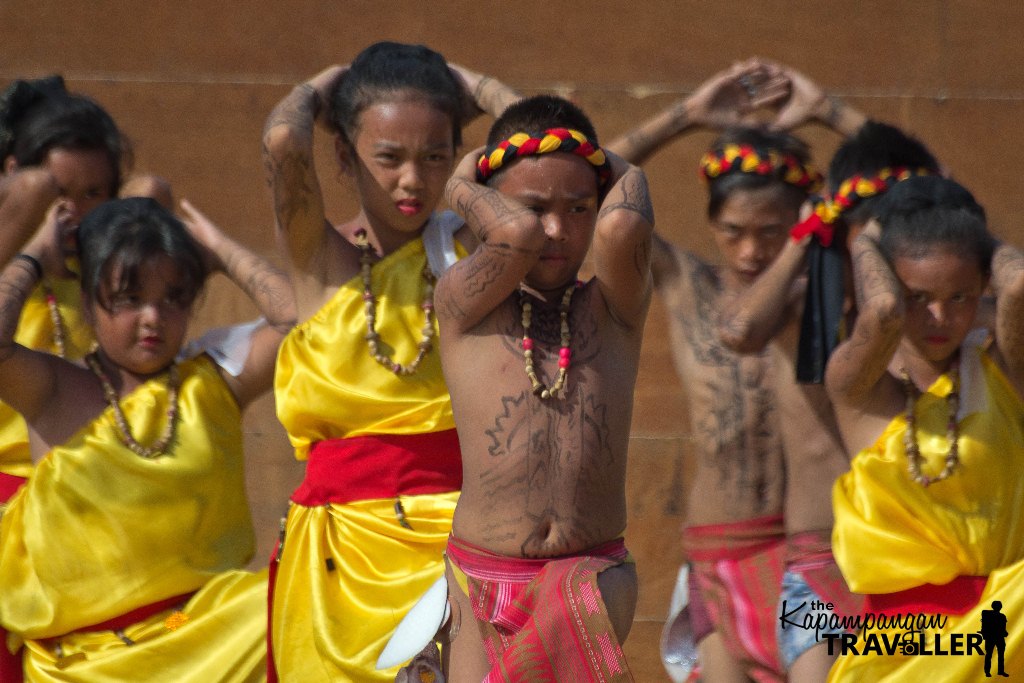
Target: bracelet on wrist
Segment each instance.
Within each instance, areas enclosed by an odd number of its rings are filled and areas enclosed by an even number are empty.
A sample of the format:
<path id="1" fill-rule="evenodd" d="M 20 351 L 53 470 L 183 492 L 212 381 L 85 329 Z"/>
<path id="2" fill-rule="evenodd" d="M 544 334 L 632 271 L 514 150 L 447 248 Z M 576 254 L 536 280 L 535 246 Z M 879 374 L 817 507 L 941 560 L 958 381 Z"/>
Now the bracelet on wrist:
<path id="1" fill-rule="evenodd" d="M 38 280 L 42 280 L 44 272 L 41 264 L 38 259 L 26 253 L 20 253 L 15 256 L 15 260 L 20 260 L 29 264 L 33 270 Z"/>

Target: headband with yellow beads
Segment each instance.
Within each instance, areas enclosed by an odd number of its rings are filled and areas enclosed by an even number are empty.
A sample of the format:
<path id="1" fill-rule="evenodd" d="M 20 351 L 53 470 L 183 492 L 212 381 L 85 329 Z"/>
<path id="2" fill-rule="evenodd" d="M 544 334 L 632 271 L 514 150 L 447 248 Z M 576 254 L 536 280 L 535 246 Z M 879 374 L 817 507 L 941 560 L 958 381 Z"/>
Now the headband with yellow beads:
<path id="1" fill-rule="evenodd" d="M 925 168 L 893 167 L 881 169 L 876 176 L 855 175 L 841 183 L 836 193 L 831 199 L 820 202 L 809 217 L 792 228 L 791 235 L 796 242 L 809 234 L 815 234 L 824 247 L 830 246 L 834 231 L 832 226 L 839 217 L 852 209 L 863 200 L 885 192 L 898 182 L 916 176 L 933 175 L 935 171 Z"/>
<path id="2" fill-rule="evenodd" d="M 584 134 L 577 130 L 564 128 L 551 128 L 537 135 L 519 132 L 502 141 L 487 147 L 477 164 L 477 178 L 479 182 L 485 182 L 496 172 L 505 165 L 520 157 L 556 152 L 566 152 L 580 156 L 593 165 L 598 174 L 600 182 L 603 186 L 610 176 L 611 170 L 610 164 L 603 150 L 588 139 Z"/>
<path id="3" fill-rule="evenodd" d="M 730 173 L 741 173 L 777 177 L 785 183 L 809 192 L 814 192 L 821 188 L 822 175 L 809 165 L 805 165 L 794 155 L 783 153 L 776 150 L 759 151 L 751 145 L 741 144 L 726 144 L 721 149 L 707 152 L 700 161 L 700 176 L 708 181 Z"/>

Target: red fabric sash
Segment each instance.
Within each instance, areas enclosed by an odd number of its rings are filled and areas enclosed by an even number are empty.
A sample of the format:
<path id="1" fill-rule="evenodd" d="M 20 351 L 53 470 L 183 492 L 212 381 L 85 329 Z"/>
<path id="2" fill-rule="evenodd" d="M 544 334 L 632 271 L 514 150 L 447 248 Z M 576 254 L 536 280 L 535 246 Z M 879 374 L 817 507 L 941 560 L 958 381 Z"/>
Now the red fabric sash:
<path id="1" fill-rule="evenodd" d="M 462 483 L 461 455 L 456 429 L 438 432 L 406 435 L 374 435 L 321 441 L 314 444 L 310 450 L 304 480 L 291 497 L 292 502 L 308 507 L 365 500 L 393 498 L 399 496 L 450 492 L 460 490 Z"/>
<path id="2" fill-rule="evenodd" d="M 684 550 L 690 560 L 698 561 L 739 560 L 781 545 L 785 539 L 782 515 L 773 515 L 728 523 L 685 527 L 682 534 Z"/>
<path id="3" fill-rule="evenodd" d="M 572 681 L 576 683 L 631 683 L 633 679 L 607 614 L 597 581 L 599 572 L 621 564 L 629 556 L 621 538 L 575 554 L 540 560 L 501 556 L 450 536 L 448 547 L 449 561 L 467 576 L 469 595 L 491 668 L 483 683 L 518 681 Z"/>
<path id="4" fill-rule="evenodd" d="M 76 629 L 75 632 L 92 632 L 110 630 L 114 631 L 121 630 L 144 620 L 160 612 L 184 605 L 195 593 L 194 591 L 161 600 L 135 609 L 113 618 L 96 624 Z"/>
<path id="5" fill-rule="evenodd" d="M 8 501 L 23 484 L 27 482 L 26 478 L 16 476 L 0 472 L 0 503 Z"/>
<path id="6" fill-rule="evenodd" d="M 20 683 L 23 679 L 22 655 L 20 650 L 14 654 L 9 653 L 7 646 L 7 631 L 0 627 L 0 680 L 4 683 Z M 0 504 L 6 503 L 28 479 L 4 473 L 0 473 Z"/>
<path id="7" fill-rule="evenodd" d="M 629 554 L 622 537 L 612 540 L 578 553 L 548 558 L 523 558 L 500 555 L 451 535 L 447 549 L 447 554 L 461 571 L 468 576 L 481 581 L 491 581 L 503 583 L 527 583 L 535 578 L 543 568 L 552 562 L 569 559 L 598 558 L 607 558 L 613 560 L 618 564 L 627 560 Z"/>
<path id="8" fill-rule="evenodd" d="M 917 614 L 946 614 L 961 615 L 966 613 L 979 603 L 988 580 L 988 576 L 959 576 L 947 584 L 943 585 L 926 584 L 902 591 L 884 594 L 870 594 L 866 596 L 867 612 L 878 614 L 892 615 L 912 613 Z"/>

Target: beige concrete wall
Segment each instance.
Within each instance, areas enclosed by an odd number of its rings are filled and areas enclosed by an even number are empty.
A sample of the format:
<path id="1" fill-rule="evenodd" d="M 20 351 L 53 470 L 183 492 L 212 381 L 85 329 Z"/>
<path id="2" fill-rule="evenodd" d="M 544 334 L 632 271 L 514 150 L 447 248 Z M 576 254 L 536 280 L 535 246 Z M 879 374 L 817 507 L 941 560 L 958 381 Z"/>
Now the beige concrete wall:
<path id="1" fill-rule="evenodd" d="M 1024 63 L 1020 36 L 1024 27 L 1024 6 L 1014 0 L 759 2 L 739 0 L 649 0 L 637 3 L 610 2 L 357 0 L 224 3 L 160 0 L 146 2 L 7 0 L 0 4 L 0 81 L 61 71 L 72 86 L 104 102 L 136 143 L 137 169 L 161 174 L 229 231 L 272 257 L 271 208 L 259 158 L 260 129 L 272 105 L 295 83 L 330 63 L 347 61 L 372 40 L 387 39 L 427 43 L 455 61 L 497 76 L 528 93 L 553 90 L 574 95 L 592 116 L 606 140 L 689 91 L 706 76 L 736 60 L 757 54 L 791 64 L 871 115 L 900 125 L 922 137 L 987 207 L 996 233 L 1024 242 L 1017 209 L 1021 181 L 1016 158 L 1024 142 L 1018 122 L 1024 119 Z M 683 391 L 672 375 L 663 310 L 656 303 L 648 325 L 631 442 L 629 539 L 642 577 L 636 626 L 626 648 L 639 680 L 665 680 L 657 661 L 657 637 L 681 553 L 677 537 L 688 484 L 683 459 L 692 447 Z M 670 145 L 648 165 L 659 230 L 670 239 L 713 258 L 703 221 L 703 197 L 694 166 L 711 133 L 698 133 Z M 267 398 L 259 402 L 246 416 L 253 508 L 261 531 L 260 559 L 267 555 L 287 496 L 301 475 Z M 212 284 L 196 324 L 244 319 L 253 310 L 223 279 Z M 340 219 L 353 210 L 352 196 L 327 162 L 320 165 L 331 216 Z M 823 166 L 839 140 L 830 132 L 811 125 L 802 130 Z M 466 133 L 466 146 L 480 144 L 487 124 L 478 121 Z"/>

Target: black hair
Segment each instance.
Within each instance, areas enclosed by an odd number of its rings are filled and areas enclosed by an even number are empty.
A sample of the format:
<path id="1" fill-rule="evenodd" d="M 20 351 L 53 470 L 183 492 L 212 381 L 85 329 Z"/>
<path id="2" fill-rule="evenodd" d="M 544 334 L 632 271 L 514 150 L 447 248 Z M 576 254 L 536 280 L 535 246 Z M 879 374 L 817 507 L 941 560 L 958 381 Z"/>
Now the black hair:
<path id="1" fill-rule="evenodd" d="M 349 145 L 353 145 L 358 131 L 360 114 L 369 106 L 409 91 L 414 91 L 451 119 L 454 147 L 461 145 L 461 130 L 463 114 L 463 88 L 441 54 L 422 45 L 414 45 L 391 42 L 378 42 L 361 51 L 351 64 L 331 96 L 329 119 L 336 130 Z"/>
<path id="2" fill-rule="evenodd" d="M 784 181 L 785 167 L 780 167 L 771 175 L 738 172 L 722 174 L 708 180 L 708 217 L 713 220 L 717 217 L 725 202 L 734 192 L 743 190 L 752 191 L 771 186 L 777 186 L 796 211 L 806 199 L 808 192 Z M 803 141 L 785 132 L 773 132 L 763 128 L 745 127 L 735 127 L 726 130 L 715 140 L 710 149 L 718 154 L 728 145 L 745 145 L 754 148 L 760 156 L 767 157 L 770 151 L 792 156 L 806 167 L 810 161 L 809 147 Z"/>
<path id="3" fill-rule="evenodd" d="M 97 102 L 83 95 L 68 92 L 60 75 L 31 81 L 19 80 L 12 83 L 0 94 L 0 162 L 12 156 L 20 167 L 38 166 L 45 162 L 50 151 L 54 149 L 83 150 L 101 150 L 105 152 L 112 170 L 112 184 L 109 190 L 111 196 L 116 196 L 124 173 L 130 165 L 131 155 L 129 145 L 112 118 Z"/>
<path id="4" fill-rule="evenodd" d="M 550 95 L 540 95 L 522 99 L 506 108 L 490 127 L 486 142 L 489 146 L 500 142 L 519 132 L 538 134 L 548 129 L 561 127 L 578 130 L 586 136 L 595 146 L 599 145 L 596 131 L 592 123 L 585 113 L 576 105 L 561 97 Z"/>
<path id="5" fill-rule="evenodd" d="M 976 259 L 981 272 L 987 276 L 990 272 L 990 262 L 997 243 L 987 228 L 985 212 L 968 190 L 954 181 L 938 176 L 916 176 L 895 184 L 881 199 L 877 206 L 877 217 L 883 227 L 879 244 L 880 250 L 890 262 L 899 257 L 918 258 L 936 248 L 946 248 Z"/>
<path id="6" fill-rule="evenodd" d="M 153 199 L 145 196 L 106 201 L 84 217 L 77 234 L 81 272 L 81 287 L 87 298 L 108 310 L 108 303 L 101 293 L 104 285 L 109 284 L 115 266 L 120 266 L 119 282 L 113 283 L 113 293 L 128 291 L 139 287 L 138 276 L 139 268 L 148 259 L 162 255 L 171 258 L 179 268 L 182 278 L 182 288 L 177 302 L 184 307 L 190 305 L 200 292 L 207 273 L 200 249 L 179 219 Z"/>
<path id="7" fill-rule="evenodd" d="M 892 125 L 869 120 L 851 137 L 844 141 L 834 154 L 828 169 L 829 190 L 834 195 L 844 181 L 857 175 L 872 176 L 886 168 L 903 167 L 914 169 L 924 168 L 935 174 L 940 172 L 938 161 L 922 142 Z M 847 222 L 857 223 L 866 222 L 874 213 L 874 208 L 883 194 L 865 198 L 841 217 Z"/>

